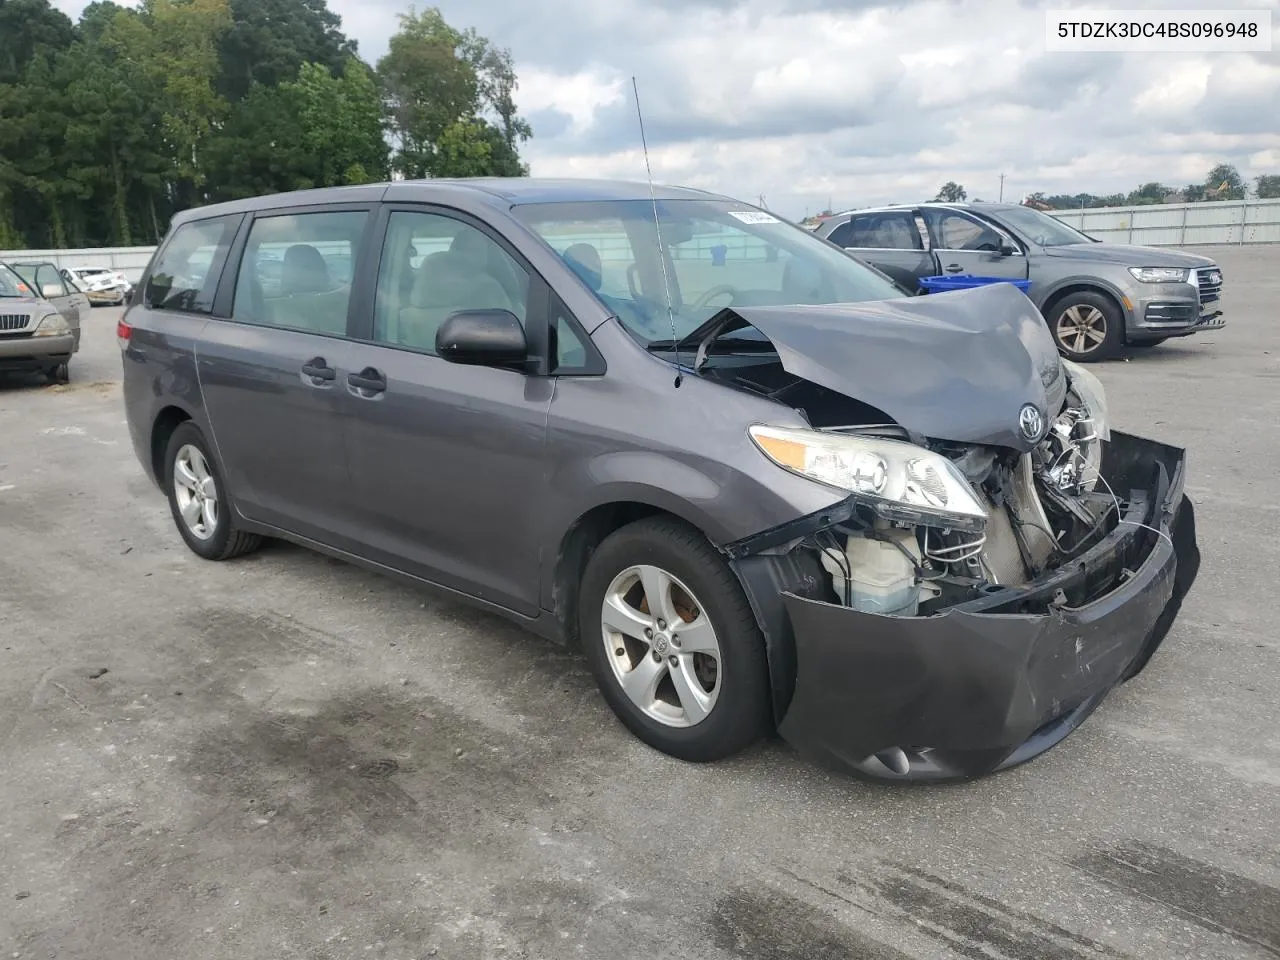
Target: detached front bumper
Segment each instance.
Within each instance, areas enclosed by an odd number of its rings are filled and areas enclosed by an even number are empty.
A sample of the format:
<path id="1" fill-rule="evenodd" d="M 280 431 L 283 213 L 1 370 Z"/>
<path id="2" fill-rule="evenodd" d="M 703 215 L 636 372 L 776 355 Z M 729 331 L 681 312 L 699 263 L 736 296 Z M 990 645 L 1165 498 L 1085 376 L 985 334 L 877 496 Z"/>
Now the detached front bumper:
<path id="1" fill-rule="evenodd" d="M 1184 451 L 1114 431 L 1103 468 L 1109 483 L 1125 500 L 1125 522 L 1083 555 L 1023 587 L 1002 588 L 931 617 L 892 617 L 865 613 L 804 595 L 814 593 L 812 576 L 780 592 L 785 617 L 763 618 L 775 673 L 780 665 L 794 670 L 794 690 L 780 711 L 779 733 L 803 753 L 826 764 L 886 779 L 933 780 L 973 777 L 1022 763 L 1056 745 L 1078 727 L 1112 688 L 1138 673 L 1164 638 L 1199 570 L 1193 505 L 1183 492 Z M 758 613 L 770 607 L 760 590 L 770 577 L 743 577 Z M 751 561 L 778 566 L 782 558 L 759 556 Z M 774 571 L 773 582 L 788 580 Z"/>

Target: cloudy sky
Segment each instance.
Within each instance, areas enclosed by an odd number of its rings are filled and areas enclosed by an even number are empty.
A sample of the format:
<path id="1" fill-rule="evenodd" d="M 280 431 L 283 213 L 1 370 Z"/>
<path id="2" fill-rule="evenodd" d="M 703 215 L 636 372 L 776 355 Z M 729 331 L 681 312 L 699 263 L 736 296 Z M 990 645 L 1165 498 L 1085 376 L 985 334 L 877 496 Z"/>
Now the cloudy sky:
<path id="1" fill-rule="evenodd" d="M 472 27 L 513 52 L 520 81 L 518 100 L 536 135 L 524 150 L 535 175 L 644 177 L 630 78 L 637 77 L 656 178 L 765 201 L 781 213 L 796 217 L 826 206 L 928 198 L 949 178 L 966 185 L 970 198 L 997 199 L 1002 172 L 1006 200 L 1034 191 L 1116 193 L 1153 179 L 1177 186 L 1200 181 L 1215 162 L 1233 161 L 1246 176 L 1280 172 L 1280 0 L 1122 0 L 1116 3 L 1022 0 L 620 0 L 437 0 L 449 23 Z M 1273 53 L 1045 53 L 1045 6 L 1109 8 L 1271 8 Z M 367 59 L 377 61 L 409 0 L 328 0 Z M 59 5 L 74 15 L 83 2 L 64 0 Z"/>

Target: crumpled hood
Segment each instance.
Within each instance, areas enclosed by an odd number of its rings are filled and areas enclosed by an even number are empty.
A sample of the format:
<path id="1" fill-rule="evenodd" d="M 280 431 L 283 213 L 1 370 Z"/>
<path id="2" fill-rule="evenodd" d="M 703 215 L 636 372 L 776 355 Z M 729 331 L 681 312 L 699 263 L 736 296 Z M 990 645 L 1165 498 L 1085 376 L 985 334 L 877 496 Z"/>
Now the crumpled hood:
<path id="1" fill-rule="evenodd" d="M 1200 268 L 1212 265 L 1214 261 L 1210 258 L 1173 249 L 1108 243 L 1084 243 L 1044 248 L 1044 253 L 1049 257 L 1078 259 L 1082 261 L 1116 263 L 1141 267 L 1163 267 Z"/>
<path id="2" fill-rule="evenodd" d="M 1019 425 L 1022 407 L 1033 403 L 1046 427 L 1059 410 L 1067 388 L 1065 372 L 1045 321 L 1029 299 L 1012 284 L 996 284 L 969 290 L 867 303 L 727 308 L 770 340 L 787 372 L 880 409 L 905 428 L 926 437 L 957 442 L 998 445 L 1028 452 L 1035 444 L 1024 436 Z"/>

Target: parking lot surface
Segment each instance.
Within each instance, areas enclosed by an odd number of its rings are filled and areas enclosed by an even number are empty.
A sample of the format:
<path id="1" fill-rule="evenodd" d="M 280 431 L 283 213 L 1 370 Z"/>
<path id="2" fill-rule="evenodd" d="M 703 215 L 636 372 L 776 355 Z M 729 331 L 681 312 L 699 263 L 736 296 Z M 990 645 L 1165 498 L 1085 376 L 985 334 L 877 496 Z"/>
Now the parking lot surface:
<path id="1" fill-rule="evenodd" d="M 973 784 L 894 788 L 825 773 L 773 740 L 725 764 L 690 766 L 647 749 L 613 720 L 579 657 L 472 609 L 283 544 L 225 565 L 198 560 L 174 531 L 165 501 L 136 464 L 123 419 L 114 308 L 92 311 L 68 386 L 45 387 L 38 376 L 0 384 L 0 956 L 144 960 L 148 958 L 796 958 L 800 960 L 1280 957 L 1280 640 L 1273 613 L 1280 556 L 1280 247 L 1207 248 L 1227 275 L 1227 328 L 1093 367 L 1107 386 L 1114 425 L 1188 447 L 1204 568 L 1167 642 L 1141 677 L 1114 693 L 1074 737 L 1033 763 Z"/>

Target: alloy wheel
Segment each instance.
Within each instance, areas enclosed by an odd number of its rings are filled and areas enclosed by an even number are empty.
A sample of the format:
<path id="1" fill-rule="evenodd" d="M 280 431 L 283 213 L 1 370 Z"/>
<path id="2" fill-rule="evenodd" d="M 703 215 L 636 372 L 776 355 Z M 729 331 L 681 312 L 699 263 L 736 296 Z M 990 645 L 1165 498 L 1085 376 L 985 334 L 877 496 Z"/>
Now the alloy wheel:
<path id="1" fill-rule="evenodd" d="M 606 658 L 621 689 L 638 709 L 651 719 L 670 727 L 691 727 L 704 720 L 713 710 L 722 684 L 721 651 L 713 624 L 692 591 L 671 573 L 653 565 L 635 565 L 616 575 L 605 593 L 601 611 L 601 626 Z"/>
<path id="2" fill-rule="evenodd" d="M 219 512 L 218 494 L 214 477 L 202 452 L 195 445 L 185 444 L 179 449 L 174 461 L 173 481 L 175 498 L 183 522 L 192 535 L 201 540 L 206 540 L 213 536 L 217 528 Z"/>
<path id="3" fill-rule="evenodd" d="M 1060 345 L 1078 355 L 1088 354 L 1098 349 L 1107 339 L 1107 318 L 1099 308 L 1087 303 L 1070 305 L 1060 313 L 1056 323 L 1056 336 Z"/>

